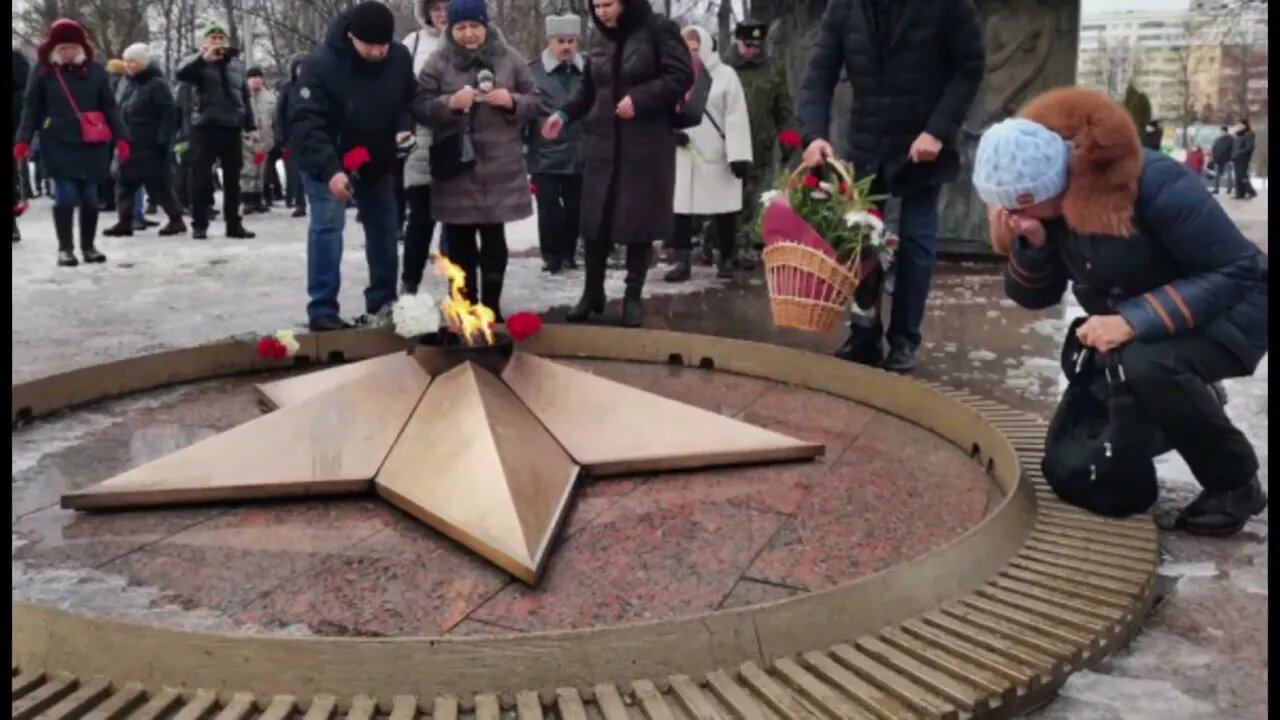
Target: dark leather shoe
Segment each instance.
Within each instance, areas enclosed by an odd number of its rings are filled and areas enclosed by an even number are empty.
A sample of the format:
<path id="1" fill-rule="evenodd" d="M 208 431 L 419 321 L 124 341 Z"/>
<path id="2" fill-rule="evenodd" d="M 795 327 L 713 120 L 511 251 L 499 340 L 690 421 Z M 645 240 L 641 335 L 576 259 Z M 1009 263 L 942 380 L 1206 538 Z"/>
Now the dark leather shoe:
<path id="1" fill-rule="evenodd" d="M 684 282 L 690 280 L 691 276 L 691 250 L 677 250 L 675 253 L 676 258 L 674 266 L 664 276 L 664 281 L 672 283 Z"/>
<path id="2" fill-rule="evenodd" d="M 107 262 L 107 258 L 105 255 L 94 248 L 90 247 L 91 248 L 82 249 L 82 255 L 85 263 L 98 264 Z"/>
<path id="3" fill-rule="evenodd" d="M 1210 536 L 1224 536 L 1233 535 L 1241 531 L 1249 519 L 1266 509 L 1268 501 L 1256 474 L 1248 483 L 1238 488 L 1212 493 L 1204 491 L 1180 513 L 1174 526 L 1191 534 Z"/>
<path id="4" fill-rule="evenodd" d="M 181 234 L 187 232 L 187 226 L 180 220 L 176 221 L 171 221 L 158 230 L 158 236 L 171 236 Z"/>
<path id="5" fill-rule="evenodd" d="M 345 330 L 355 327 L 335 315 L 311 319 L 309 323 L 309 329 L 313 332 L 325 332 Z"/>
<path id="6" fill-rule="evenodd" d="M 79 261 L 71 251 L 59 251 L 57 255 L 57 265 L 63 267 L 75 267 L 79 265 Z"/>
<path id="7" fill-rule="evenodd" d="M 889 353 L 883 364 L 883 369 L 892 372 L 904 374 L 912 372 L 916 365 L 916 349 L 903 345 L 896 345 L 891 348 Z"/>
<path id="8" fill-rule="evenodd" d="M 592 298 L 584 294 L 575 306 L 566 314 L 566 320 L 571 323 L 584 323 L 590 318 L 592 314 L 603 314 L 604 310 L 604 303 L 602 299 Z"/>
<path id="9" fill-rule="evenodd" d="M 102 234 L 107 237 L 129 237 L 133 236 L 135 228 L 132 224 L 125 225 L 118 223 L 102 230 Z"/>
<path id="10" fill-rule="evenodd" d="M 871 328 L 854 326 L 851 330 L 850 335 L 842 346 L 833 354 L 837 358 L 856 363 L 876 367 L 880 366 L 884 358 L 882 336 L 879 327 Z"/>
<path id="11" fill-rule="evenodd" d="M 623 327 L 632 328 L 638 328 L 643 326 L 644 322 L 644 314 L 643 301 L 639 298 L 626 298 L 623 303 L 621 323 Z"/>
<path id="12" fill-rule="evenodd" d="M 241 225 L 234 225 L 227 228 L 226 234 L 227 238 L 234 239 L 252 239 L 256 237 L 256 234 L 247 230 Z"/>
<path id="13" fill-rule="evenodd" d="M 196 240 L 208 240 L 207 229 L 205 228 L 193 228 L 192 233 L 192 238 Z"/>

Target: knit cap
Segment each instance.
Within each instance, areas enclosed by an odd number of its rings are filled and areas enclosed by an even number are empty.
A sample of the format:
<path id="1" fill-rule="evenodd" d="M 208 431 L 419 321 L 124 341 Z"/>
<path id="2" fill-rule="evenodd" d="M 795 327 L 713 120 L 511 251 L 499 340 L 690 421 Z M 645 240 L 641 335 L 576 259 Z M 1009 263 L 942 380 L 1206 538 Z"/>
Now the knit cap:
<path id="1" fill-rule="evenodd" d="M 388 6 L 375 0 L 367 0 L 355 6 L 348 16 L 348 29 L 352 36 L 361 41 L 373 45 L 389 45 L 392 41 L 394 33 L 395 17 Z"/>
<path id="2" fill-rule="evenodd" d="M 450 25 L 465 21 L 472 21 L 484 24 L 489 23 L 486 0 L 450 0 L 448 11 L 448 21 Z"/>
<path id="3" fill-rule="evenodd" d="M 228 34 L 224 28 L 218 23 L 210 23 L 204 30 L 202 34 L 202 38 L 206 38 L 212 35 L 221 35 L 225 36 Z"/>
<path id="4" fill-rule="evenodd" d="M 130 60 L 137 62 L 143 65 L 148 65 L 150 62 L 150 55 L 148 46 L 144 43 L 134 43 L 126 48 L 122 54 L 122 59 L 127 61 Z"/>
<path id="5" fill-rule="evenodd" d="M 979 197 L 987 204 L 996 204 L 1006 209 L 1025 207 L 1062 195 L 1067 187 L 1070 146 L 1062 137 L 1040 124 L 1021 118 L 1011 118 L 996 124 L 983 133 L 976 154 L 973 175 L 973 184 Z"/>

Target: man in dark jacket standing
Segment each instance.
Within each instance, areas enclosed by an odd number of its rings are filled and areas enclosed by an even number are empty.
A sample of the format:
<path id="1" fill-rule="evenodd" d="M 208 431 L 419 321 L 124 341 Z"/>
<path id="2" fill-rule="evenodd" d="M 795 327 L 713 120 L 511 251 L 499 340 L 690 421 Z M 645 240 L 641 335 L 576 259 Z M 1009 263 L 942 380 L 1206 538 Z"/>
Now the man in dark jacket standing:
<path id="1" fill-rule="evenodd" d="M 1141 134 L 1141 143 L 1144 148 L 1160 152 L 1163 141 L 1163 136 L 1164 132 L 1159 120 L 1153 119 L 1143 128 Z"/>
<path id="2" fill-rule="evenodd" d="M 829 0 L 801 88 L 800 114 L 806 143 L 805 164 L 818 169 L 835 151 L 827 139 L 833 94 L 842 69 L 846 71 L 856 98 L 848 141 L 852 161 L 859 176 L 875 175 L 872 193 L 901 197 L 900 248 L 892 271 L 896 273 L 888 338 L 890 351 L 882 366 L 894 372 L 912 371 L 936 258 L 939 186 L 959 177 L 959 160 L 952 143 L 976 96 L 986 66 L 981 29 L 973 0 Z M 863 280 L 854 304 L 850 338 L 836 356 L 870 365 L 881 364 L 883 333 L 878 310 L 883 271 Z"/>
<path id="3" fill-rule="evenodd" d="M 224 192 L 223 208 L 227 238 L 249 239 L 256 236 L 243 227 L 240 217 L 240 190 L 239 177 L 242 167 L 242 132 L 256 134 L 253 113 L 249 111 L 250 101 L 245 68 L 236 58 L 237 52 L 227 47 L 226 31 L 216 24 L 204 30 L 202 51 L 182 63 L 176 73 L 177 79 L 191 85 L 193 101 L 190 142 L 193 204 L 192 211 L 192 238 L 206 240 L 210 208 L 201 200 L 212 194 L 214 161 L 221 167 Z"/>
<path id="4" fill-rule="evenodd" d="M 1231 178 L 1233 148 L 1235 140 L 1228 127 L 1224 125 L 1221 129 L 1221 133 L 1214 141 L 1211 148 L 1210 164 L 1213 171 L 1213 179 L 1212 194 L 1218 194 L 1224 177 Z M 1233 182 L 1228 178 L 1227 186 L 1229 193 L 1233 186 Z"/>
<path id="5" fill-rule="evenodd" d="M 291 100 L 288 141 L 299 168 L 311 208 L 307 248 L 309 326 L 312 331 L 339 330 L 350 326 L 340 318 L 338 300 L 346 202 L 354 197 L 363 225 L 370 283 L 365 291 L 366 325 L 389 320 L 390 305 L 395 301 L 398 265 L 397 218 L 394 187 L 397 147 L 410 140 L 415 125 L 411 107 L 416 87 L 409 50 L 393 41 L 394 17 L 389 7 L 375 0 L 366 0 L 339 16 L 330 27 L 323 42 L 310 54 L 296 99 Z M 356 157 L 366 158 L 356 167 Z"/>
<path id="6" fill-rule="evenodd" d="M 1236 189 L 1235 194 L 1235 199 L 1252 199 L 1258 195 L 1252 184 L 1250 177 L 1250 166 L 1256 144 L 1256 137 L 1248 120 L 1242 119 L 1237 126 L 1232 151 L 1232 163 L 1234 172 Z"/>
<path id="7" fill-rule="evenodd" d="M 526 128 L 527 164 L 535 189 L 540 247 L 545 271 L 556 274 L 564 268 L 576 269 L 575 255 L 579 233 L 585 137 L 581 122 L 569 125 L 555 141 L 543 138 L 537 122 Z M 584 61 L 577 49 L 582 20 L 576 15 L 549 16 L 545 21 L 548 45 L 539 56 L 529 63 L 534 81 L 540 92 L 547 114 L 564 105 L 582 83 Z"/>
<path id="8" fill-rule="evenodd" d="M 276 106 L 277 118 L 276 123 L 279 133 L 277 143 L 280 147 L 280 154 L 285 164 L 285 206 L 293 208 L 292 218 L 306 217 L 306 200 L 297 166 L 297 162 L 287 144 L 287 131 L 289 124 L 291 104 L 296 101 L 297 95 L 302 86 L 300 78 L 304 70 L 305 52 L 299 52 L 290 58 L 288 79 L 279 84 L 277 91 L 278 101 Z"/>

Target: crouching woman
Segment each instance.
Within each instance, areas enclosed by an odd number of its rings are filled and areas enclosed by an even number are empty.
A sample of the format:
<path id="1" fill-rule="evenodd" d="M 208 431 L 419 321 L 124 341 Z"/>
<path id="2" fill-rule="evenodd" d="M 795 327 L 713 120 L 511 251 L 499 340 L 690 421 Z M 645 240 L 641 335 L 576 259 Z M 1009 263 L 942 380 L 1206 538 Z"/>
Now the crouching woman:
<path id="1" fill-rule="evenodd" d="M 1015 118 L 995 125 L 984 134 L 976 154 L 973 182 L 988 211 L 993 247 L 1010 258 L 1004 275 L 1007 295 L 1024 308 L 1040 309 L 1059 304 L 1069 282 L 1088 319 L 1076 330 L 1079 342 L 1100 352 L 1116 351 L 1140 414 L 1160 430 L 1167 444 L 1184 458 L 1203 490 L 1179 515 L 1172 526 L 1195 534 L 1234 534 L 1267 505 L 1258 477 L 1259 463 L 1251 443 L 1229 419 L 1210 385 L 1222 379 L 1251 375 L 1267 352 L 1267 256 L 1245 237 L 1192 173 L 1173 159 L 1141 147 L 1136 126 L 1122 107 L 1098 92 L 1063 87 L 1032 100 Z"/>

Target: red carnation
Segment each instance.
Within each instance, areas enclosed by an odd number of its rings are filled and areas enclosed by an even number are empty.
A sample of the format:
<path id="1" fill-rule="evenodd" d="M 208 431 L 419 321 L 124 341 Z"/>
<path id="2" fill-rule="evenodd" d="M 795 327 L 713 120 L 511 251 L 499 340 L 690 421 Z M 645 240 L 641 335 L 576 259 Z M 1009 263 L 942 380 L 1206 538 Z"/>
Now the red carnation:
<path id="1" fill-rule="evenodd" d="M 877 219 L 883 221 L 884 218 L 882 213 L 878 207 L 874 206 L 867 208 L 866 212 Z"/>
<path id="2" fill-rule="evenodd" d="M 365 146 L 358 146 L 346 152 L 342 159 L 342 166 L 348 175 L 357 175 L 360 168 L 372 159 L 368 150 Z"/>
<path id="3" fill-rule="evenodd" d="M 802 139 L 799 133 L 793 129 L 788 129 L 779 133 L 777 138 L 780 145 L 786 148 L 793 149 L 799 149 L 802 145 Z"/>
<path id="4" fill-rule="evenodd" d="M 813 175 L 809 175 L 805 177 L 804 182 L 805 187 L 812 189 L 815 189 L 819 187 L 819 180 L 817 176 Z"/>
<path id="5" fill-rule="evenodd" d="M 28 201 L 23 200 L 14 205 L 13 211 L 14 217 L 18 217 L 24 214 L 29 207 Z"/>
<path id="6" fill-rule="evenodd" d="M 274 337 L 265 337 L 260 339 L 257 345 L 257 354 L 264 359 L 273 360 L 281 360 L 288 357 L 288 349 L 283 342 Z"/>
<path id="7" fill-rule="evenodd" d="M 253 154 L 252 161 L 255 166 L 263 165 L 266 161 L 267 156 L 265 152 L 258 151 Z"/>
<path id="8" fill-rule="evenodd" d="M 521 341 L 530 337 L 540 331 L 542 324 L 540 317 L 532 312 L 519 312 L 506 319 L 506 324 L 508 332 L 515 341 Z"/>
<path id="9" fill-rule="evenodd" d="M 291 156 L 291 151 L 287 148 L 283 148 L 281 151 L 281 159 L 287 161 Z"/>
<path id="10" fill-rule="evenodd" d="M 531 194 L 535 194 L 536 196 L 537 190 L 537 186 L 536 184 L 531 182 L 529 186 Z"/>
<path id="11" fill-rule="evenodd" d="M 847 192 L 848 188 L 847 184 L 841 181 L 838 185 L 838 192 L 843 195 Z"/>

